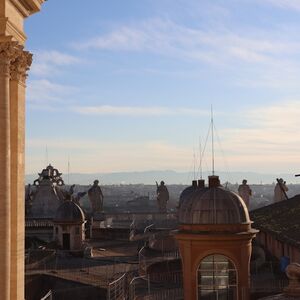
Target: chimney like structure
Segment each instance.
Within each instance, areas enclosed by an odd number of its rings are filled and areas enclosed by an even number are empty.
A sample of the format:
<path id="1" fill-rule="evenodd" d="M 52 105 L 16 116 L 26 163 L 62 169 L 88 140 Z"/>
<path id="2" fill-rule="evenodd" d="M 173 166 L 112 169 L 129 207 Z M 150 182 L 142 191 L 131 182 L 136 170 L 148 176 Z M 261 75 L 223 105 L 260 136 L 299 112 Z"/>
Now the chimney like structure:
<path id="1" fill-rule="evenodd" d="M 205 188 L 205 180 L 203 179 L 199 179 L 198 182 L 198 188 Z"/>
<path id="2" fill-rule="evenodd" d="M 195 188 L 197 188 L 197 180 L 193 180 L 192 182 L 192 186 Z"/>
<path id="3" fill-rule="evenodd" d="M 220 183 L 219 176 L 211 175 L 213 176 L 209 176 L 208 178 L 209 182 L 209 188 L 219 187 L 220 185 Z"/>

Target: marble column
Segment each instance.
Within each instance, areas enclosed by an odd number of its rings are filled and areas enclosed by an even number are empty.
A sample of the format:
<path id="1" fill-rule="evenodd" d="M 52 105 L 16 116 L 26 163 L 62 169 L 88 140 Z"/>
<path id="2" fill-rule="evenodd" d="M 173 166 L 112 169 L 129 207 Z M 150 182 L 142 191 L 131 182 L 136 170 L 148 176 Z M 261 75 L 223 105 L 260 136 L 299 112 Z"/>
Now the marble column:
<path id="1" fill-rule="evenodd" d="M 10 171 L 11 177 L 11 259 L 11 299 L 24 299 L 24 243 L 25 227 L 24 220 L 25 216 L 24 205 L 24 180 L 25 172 L 24 168 L 25 134 L 25 87 L 26 74 L 32 62 L 32 55 L 28 52 L 23 50 L 22 46 L 17 47 L 17 55 L 15 60 L 11 62 L 10 73 L 10 125 L 11 167 Z"/>

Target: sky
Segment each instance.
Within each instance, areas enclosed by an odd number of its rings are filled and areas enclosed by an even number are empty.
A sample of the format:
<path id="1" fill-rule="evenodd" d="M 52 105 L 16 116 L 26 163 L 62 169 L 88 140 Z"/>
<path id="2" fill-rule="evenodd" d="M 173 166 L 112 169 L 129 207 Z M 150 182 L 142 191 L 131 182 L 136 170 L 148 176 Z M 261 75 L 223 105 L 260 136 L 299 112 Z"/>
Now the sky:
<path id="1" fill-rule="evenodd" d="M 70 172 L 86 173 L 155 170 L 193 171 L 194 165 L 198 169 L 201 151 L 203 171 L 211 170 L 211 138 L 206 142 L 213 106 L 214 124 L 215 169 L 222 171 L 249 171 L 265 173 L 300 173 L 300 0 L 196 0 L 89 0 L 87 4 L 80 0 L 49 0 L 43 6 L 42 11 L 27 20 L 25 28 L 28 37 L 26 48 L 35 55 L 27 83 L 26 126 L 26 174 L 37 173 L 48 163 L 67 173 L 69 160 Z"/>

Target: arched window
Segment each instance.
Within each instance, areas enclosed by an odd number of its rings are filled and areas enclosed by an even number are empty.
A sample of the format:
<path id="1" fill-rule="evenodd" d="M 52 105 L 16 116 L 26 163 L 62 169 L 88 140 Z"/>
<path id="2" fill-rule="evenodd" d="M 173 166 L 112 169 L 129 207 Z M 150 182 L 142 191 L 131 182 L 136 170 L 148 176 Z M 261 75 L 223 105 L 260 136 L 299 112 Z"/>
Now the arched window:
<path id="1" fill-rule="evenodd" d="M 213 254 L 204 258 L 200 263 L 197 273 L 198 279 L 198 300 L 237 300 L 237 271 L 232 261 L 228 257 L 221 255 L 217 254 Z"/>

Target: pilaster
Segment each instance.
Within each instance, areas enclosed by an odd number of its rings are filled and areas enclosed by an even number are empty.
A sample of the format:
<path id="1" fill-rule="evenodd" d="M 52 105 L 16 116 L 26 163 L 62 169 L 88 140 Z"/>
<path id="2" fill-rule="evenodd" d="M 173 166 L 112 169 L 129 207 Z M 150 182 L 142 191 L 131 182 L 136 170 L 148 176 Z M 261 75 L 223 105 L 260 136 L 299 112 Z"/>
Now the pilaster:
<path id="1" fill-rule="evenodd" d="M 24 118 L 25 112 L 25 85 L 26 73 L 31 63 L 31 54 L 25 51 L 21 45 L 25 44 L 26 36 L 24 30 L 24 20 L 31 15 L 39 11 L 45 0 L 0 0 L 0 174 L 1 174 L 0 185 L 0 300 L 24 300 L 24 134 L 25 122 Z"/>
<path id="2" fill-rule="evenodd" d="M 1 201 L 0 212 L 0 238 L 1 242 L 0 253 L 0 272 L 1 276 L 0 285 L 0 299 L 6 300 L 10 300 L 10 277 L 11 247 L 10 234 L 11 236 L 11 219 L 10 215 L 11 205 L 11 196 L 10 192 L 11 188 L 11 179 L 10 175 L 11 173 L 10 166 L 11 168 L 10 125 L 10 89 L 9 85 L 10 77 L 10 68 L 11 62 L 16 58 L 16 49 L 17 43 L 13 42 L 4 42 L 0 44 L 0 138 L 0 172 L 1 176 L 0 185 L 0 197 Z"/>
<path id="3" fill-rule="evenodd" d="M 28 71 L 32 61 L 32 55 L 28 52 L 23 50 L 23 46 L 19 46 L 16 59 L 11 62 L 10 71 L 10 134 L 11 156 L 11 186 L 13 187 L 11 190 L 11 299 L 24 299 L 24 234 L 25 229 L 24 220 L 25 216 L 24 207 L 24 171 L 25 133 L 25 83 Z"/>

